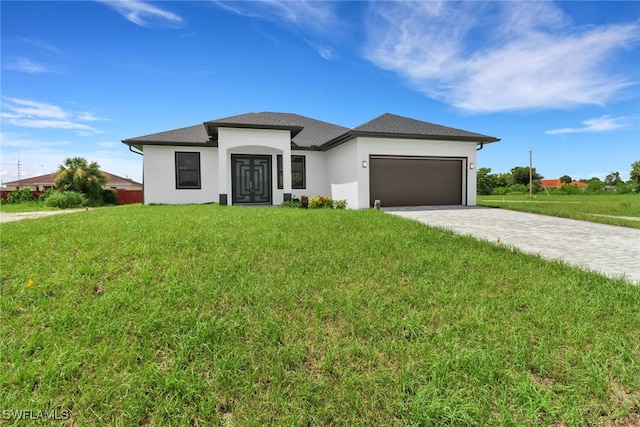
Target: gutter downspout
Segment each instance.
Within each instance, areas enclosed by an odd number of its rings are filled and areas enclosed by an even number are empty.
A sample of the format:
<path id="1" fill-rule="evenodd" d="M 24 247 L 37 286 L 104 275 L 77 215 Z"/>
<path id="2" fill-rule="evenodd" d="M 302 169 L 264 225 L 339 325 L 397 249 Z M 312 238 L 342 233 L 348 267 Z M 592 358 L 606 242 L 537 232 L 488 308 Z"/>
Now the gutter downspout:
<path id="1" fill-rule="evenodd" d="M 131 145 L 129 145 L 129 151 L 131 151 L 133 153 L 143 156 L 143 153 L 138 151 L 135 151 L 133 150 Z M 145 198 L 144 183 L 144 179 L 143 181 L 143 187 L 142 192 L 143 190 L 142 197 L 142 203 L 145 204 Z"/>
<path id="2" fill-rule="evenodd" d="M 476 151 L 479 151 L 483 149 L 484 143 L 482 142 L 480 142 L 480 147 L 476 149 L 478 150 Z"/>
<path id="3" fill-rule="evenodd" d="M 131 152 L 142 156 L 144 154 L 141 152 L 135 151 L 133 150 L 131 145 L 129 145 L 129 151 L 131 151 Z"/>

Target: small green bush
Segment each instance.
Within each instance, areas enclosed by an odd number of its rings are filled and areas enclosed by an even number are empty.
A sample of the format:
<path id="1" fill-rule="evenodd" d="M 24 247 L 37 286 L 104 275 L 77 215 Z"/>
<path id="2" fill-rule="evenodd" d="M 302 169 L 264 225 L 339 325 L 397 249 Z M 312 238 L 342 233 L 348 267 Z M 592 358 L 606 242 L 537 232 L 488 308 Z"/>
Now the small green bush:
<path id="1" fill-rule="evenodd" d="M 497 187 L 493 189 L 491 193 L 493 195 L 505 195 L 509 192 L 509 188 L 507 187 Z"/>
<path id="2" fill-rule="evenodd" d="M 321 208 L 330 209 L 334 208 L 334 201 L 328 196 L 316 196 L 309 198 L 308 207 L 312 209 L 316 208 Z M 346 202 L 344 200 L 345 204 L 346 206 Z"/>
<path id="3" fill-rule="evenodd" d="M 102 195 L 103 203 L 107 205 L 117 205 L 118 200 L 117 197 L 117 191 L 113 189 L 105 189 L 102 191 Z"/>
<path id="4" fill-rule="evenodd" d="M 529 191 L 528 190 L 527 186 L 523 184 L 515 184 L 508 187 L 508 188 L 507 194 L 525 194 Z"/>
<path id="5" fill-rule="evenodd" d="M 23 188 L 21 189 L 17 189 L 13 191 L 8 195 L 7 199 L 7 203 L 12 204 L 18 204 L 26 202 L 33 201 L 35 198 L 31 190 L 27 188 Z"/>
<path id="6" fill-rule="evenodd" d="M 560 190 L 563 194 L 571 194 L 573 195 L 578 194 L 582 194 L 584 190 L 580 187 L 578 187 L 574 185 L 571 185 L 563 184 Z"/>
<path id="7" fill-rule="evenodd" d="M 298 200 L 294 200 L 296 199 L 289 201 L 287 201 L 283 202 L 283 207 L 298 208 L 302 208 L 301 202 Z"/>
<path id="8" fill-rule="evenodd" d="M 346 209 L 347 205 L 347 201 L 345 200 L 334 200 L 333 203 L 333 207 L 336 209 Z"/>
<path id="9" fill-rule="evenodd" d="M 45 203 L 47 206 L 60 208 L 61 209 L 73 208 L 77 208 L 85 206 L 88 204 L 88 198 L 83 194 L 78 192 L 72 191 L 54 191 L 46 198 Z"/>
<path id="10" fill-rule="evenodd" d="M 301 199 L 295 199 L 283 203 L 284 207 L 317 209 L 321 208 L 326 209 L 346 209 L 347 204 L 347 200 L 333 200 L 328 196 L 312 196 L 314 197 L 301 196 Z"/>
<path id="11" fill-rule="evenodd" d="M 55 190 L 51 188 L 48 189 L 39 195 L 41 196 L 38 197 L 38 201 L 43 202 L 45 202 L 49 196 L 51 196 L 54 192 L 55 194 Z"/>

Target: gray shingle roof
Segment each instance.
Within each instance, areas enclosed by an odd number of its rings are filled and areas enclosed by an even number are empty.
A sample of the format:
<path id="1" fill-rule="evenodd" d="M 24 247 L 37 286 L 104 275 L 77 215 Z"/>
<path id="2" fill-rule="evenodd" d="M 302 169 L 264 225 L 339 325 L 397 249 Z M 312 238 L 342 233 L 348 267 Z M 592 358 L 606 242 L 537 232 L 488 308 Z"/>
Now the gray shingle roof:
<path id="1" fill-rule="evenodd" d="M 207 124 L 220 124 L 243 125 L 252 126 L 256 125 L 261 126 L 268 126 L 276 128 L 279 127 L 293 127 L 297 125 L 276 119 L 262 113 L 247 113 L 244 114 L 208 121 Z"/>
<path id="2" fill-rule="evenodd" d="M 273 119 L 294 124 L 303 128 L 301 132 L 296 135 L 292 140 L 295 145 L 299 147 L 310 147 L 319 146 L 328 141 L 348 132 L 349 128 L 291 113 L 283 113 L 265 112 L 260 114 L 264 115 Z"/>
<path id="3" fill-rule="evenodd" d="M 499 141 L 498 138 L 386 113 L 364 124 L 352 129 L 292 113 L 262 112 L 244 114 L 208 121 L 202 124 L 164 132 L 123 140 L 125 144 L 139 148 L 146 143 L 157 144 L 195 145 L 209 143 L 213 145 L 217 144 L 217 127 L 231 127 L 291 130 L 292 142 L 296 147 L 329 149 L 354 137 L 364 135 L 404 138 L 455 140 L 486 143 Z"/>
<path id="4" fill-rule="evenodd" d="M 486 142 L 494 142 L 498 139 L 489 136 L 463 130 L 417 120 L 401 116 L 386 113 L 378 117 L 357 127 L 352 130 L 354 134 L 364 133 L 400 135 L 408 136 L 412 135 L 434 139 L 442 137 L 449 139 L 459 138 L 476 140 Z"/>
<path id="5" fill-rule="evenodd" d="M 130 145 L 139 145 L 135 142 L 145 142 L 188 143 L 206 143 L 210 141 L 206 128 L 203 124 L 201 124 L 192 126 L 143 136 L 129 139 L 122 141 Z"/>

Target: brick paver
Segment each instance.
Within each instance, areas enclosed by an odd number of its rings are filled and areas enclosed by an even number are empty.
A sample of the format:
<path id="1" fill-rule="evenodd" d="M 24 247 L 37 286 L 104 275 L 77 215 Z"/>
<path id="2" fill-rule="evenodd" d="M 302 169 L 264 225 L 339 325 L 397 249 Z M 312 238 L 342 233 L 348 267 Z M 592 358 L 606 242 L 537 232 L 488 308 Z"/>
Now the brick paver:
<path id="1" fill-rule="evenodd" d="M 500 209 L 480 207 L 412 207 L 408 208 L 384 208 L 388 213 L 416 220 L 428 225 L 448 229 L 459 234 L 469 235 L 498 244 L 513 246 L 525 252 L 538 254 L 547 259 L 561 260 L 568 264 L 599 273 L 612 278 L 622 278 L 632 283 L 640 284 L 640 229 L 629 228 Z"/>

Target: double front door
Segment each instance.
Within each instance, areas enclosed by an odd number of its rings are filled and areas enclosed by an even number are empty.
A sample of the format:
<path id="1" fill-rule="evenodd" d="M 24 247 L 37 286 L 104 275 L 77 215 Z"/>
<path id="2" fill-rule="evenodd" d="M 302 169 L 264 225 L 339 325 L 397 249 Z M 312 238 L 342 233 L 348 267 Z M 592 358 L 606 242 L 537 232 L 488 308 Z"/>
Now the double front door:
<path id="1" fill-rule="evenodd" d="M 249 155 L 232 155 L 232 204 L 272 204 L 272 189 L 271 180 L 272 176 L 271 167 L 271 156 Z"/>

